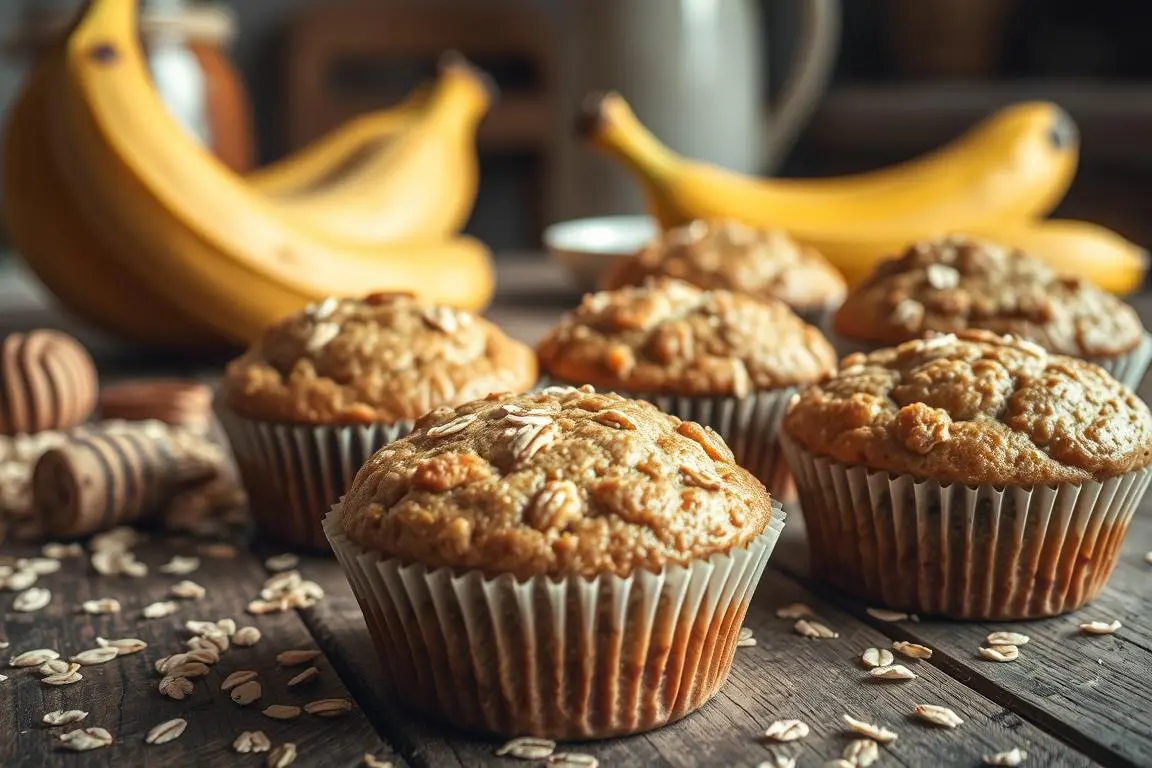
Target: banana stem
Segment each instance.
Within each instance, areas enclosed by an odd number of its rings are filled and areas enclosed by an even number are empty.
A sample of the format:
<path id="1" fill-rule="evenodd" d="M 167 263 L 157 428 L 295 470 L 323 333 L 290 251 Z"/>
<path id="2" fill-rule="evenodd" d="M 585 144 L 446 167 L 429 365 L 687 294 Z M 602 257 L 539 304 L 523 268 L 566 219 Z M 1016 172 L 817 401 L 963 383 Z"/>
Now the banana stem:
<path id="1" fill-rule="evenodd" d="M 659 186 L 662 181 L 673 176 L 684 161 L 656 138 L 637 118 L 627 103 L 618 93 L 592 94 L 585 104 L 576 126 L 577 133 L 594 146 L 608 153 L 633 170 L 644 180 L 647 186 Z"/>

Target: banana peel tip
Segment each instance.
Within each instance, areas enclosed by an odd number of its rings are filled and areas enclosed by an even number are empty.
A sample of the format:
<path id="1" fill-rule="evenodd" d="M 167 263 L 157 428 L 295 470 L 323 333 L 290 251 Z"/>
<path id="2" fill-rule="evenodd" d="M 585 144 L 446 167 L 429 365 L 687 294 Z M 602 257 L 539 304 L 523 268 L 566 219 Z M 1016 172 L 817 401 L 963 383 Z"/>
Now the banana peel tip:
<path id="1" fill-rule="evenodd" d="M 490 101 L 494 102 L 499 98 L 500 90 L 494 78 L 486 71 L 475 64 L 457 50 L 449 50 L 440 55 L 438 62 L 438 69 L 442 74 L 452 70 L 459 70 L 465 72 L 480 82 L 487 93 Z"/>

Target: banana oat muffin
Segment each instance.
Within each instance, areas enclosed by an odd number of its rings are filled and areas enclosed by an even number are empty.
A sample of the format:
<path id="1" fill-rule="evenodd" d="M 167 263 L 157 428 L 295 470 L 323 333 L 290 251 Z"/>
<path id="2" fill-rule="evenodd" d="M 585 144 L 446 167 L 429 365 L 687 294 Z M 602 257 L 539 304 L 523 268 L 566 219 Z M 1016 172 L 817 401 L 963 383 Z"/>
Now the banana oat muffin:
<path id="1" fill-rule="evenodd" d="M 1049 353 L 1035 343 L 980 331 L 932 336 L 875 352 L 848 356 L 836 377 L 802 392 L 785 417 L 782 435 L 808 526 L 814 568 L 836 585 L 893 607 L 965 618 L 1000 619 L 1045 616 L 1075 609 L 1097 594 L 1110 574 L 1129 521 L 1148 484 L 1152 459 L 1152 415 L 1141 400 L 1099 367 L 1081 360 Z"/>
<path id="2" fill-rule="evenodd" d="M 1060 274 L 1041 260 L 1018 250 L 955 235 L 913 244 L 900 257 L 882 263 L 868 279 L 850 292 L 834 318 L 835 333 L 862 348 L 893 345 L 934 332 L 955 332 L 967 329 L 981 329 L 1032 341 L 1051 352 L 1092 360 L 1135 389 L 1152 359 L 1152 343 L 1134 310 L 1117 297 L 1106 293 L 1079 276 Z"/>
<path id="3" fill-rule="evenodd" d="M 532 388 L 537 378 L 534 352 L 484 319 L 455 308 L 425 304 L 406 294 L 373 294 L 361 299 L 328 299 L 288 317 L 271 328 L 240 357 L 229 364 L 217 398 L 217 410 L 232 445 L 251 500 L 254 516 L 263 531 L 297 546 L 326 549 L 322 517 L 340 497 L 361 465 L 377 448 L 410 431 L 414 419 L 435 408 L 471 400 L 491 392 Z"/>
<path id="4" fill-rule="evenodd" d="M 783 230 L 751 228 L 736 221 L 697 221 L 665 232 L 637 255 L 620 261 L 605 277 L 604 287 L 609 290 L 642 283 L 650 277 L 668 277 L 680 279 L 706 289 L 721 289 L 747 294 L 757 299 L 781 299 L 809 322 L 817 323 L 843 300 L 847 289 L 842 275 L 815 249 L 798 243 Z"/>
<path id="5" fill-rule="evenodd" d="M 273 327 L 242 356 L 228 365 L 221 393 L 226 406 L 247 418 L 308 423 L 373 423 L 415 419 L 435 407 L 459 403 L 497 391 L 520 391 L 536 383 L 536 363 L 531 350 L 485 319 L 451 307 L 427 305 L 406 294 L 374 294 L 362 299 L 329 299 L 288 317 Z"/>
<path id="6" fill-rule="evenodd" d="M 368 621 L 391 687 L 410 707 L 468 729 L 556 738 L 597 738 L 651 729 L 699 708 L 725 681 L 747 604 L 783 523 L 783 513 L 760 482 L 736 464 L 722 440 L 708 428 L 662 413 L 649 403 L 584 388 L 553 387 L 533 394 L 495 395 L 454 408 L 439 408 L 420 419 L 411 434 L 383 448 L 366 464 L 324 525 Z M 704 593 L 700 604 L 683 596 Z"/>
<path id="7" fill-rule="evenodd" d="M 759 301 L 745 295 L 719 290 L 707 290 L 670 278 L 652 278 L 639 285 L 587 295 L 579 307 L 568 314 L 540 342 L 537 349 L 543 371 L 552 380 L 572 384 L 588 383 L 648 400 L 669 413 L 712 426 L 732 447 L 738 462 L 758 476 L 778 496 L 784 495 L 787 478 L 778 459 L 776 432 L 788 402 L 799 387 L 825 379 L 836 370 L 835 352 L 817 328 L 803 322 L 781 301 L 770 299 Z"/>

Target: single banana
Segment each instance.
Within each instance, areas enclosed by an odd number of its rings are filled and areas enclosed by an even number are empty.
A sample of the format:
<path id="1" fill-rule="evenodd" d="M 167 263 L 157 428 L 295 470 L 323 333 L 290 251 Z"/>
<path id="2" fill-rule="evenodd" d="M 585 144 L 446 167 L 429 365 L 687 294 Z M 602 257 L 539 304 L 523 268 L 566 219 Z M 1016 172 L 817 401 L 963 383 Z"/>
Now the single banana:
<path id="1" fill-rule="evenodd" d="M 834 232 L 859 239 L 886 233 L 907 233 L 1040 217 L 1051 211 L 1067 191 L 1075 172 L 1078 152 L 1075 127 L 1068 115 L 1052 103 L 1030 102 L 1001 110 L 956 142 L 954 146 L 891 170 L 820 182 L 758 179 L 679 157 L 648 132 L 617 93 L 590 98 L 578 128 L 592 144 L 621 161 L 635 173 L 647 193 L 655 216 L 666 228 L 697 219 L 733 218 L 750 225 L 785 228 L 800 238 Z"/>
<path id="2" fill-rule="evenodd" d="M 147 346 L 191 348 L 204 347 L 220 342 L 220 336 L 194 318 L 182 315 L 146 289 L 141 283 L 117 269 L 105 246 L 87 229 L 70 191 L 63 183 L 47 143 L 44 67 L 60 65 L 59 56 L 46 55 L 35 67 L 10 109 L 3 137 L 3 205 L 8 231 L 16 252 L 65 308 L 103 330 Z"/>
<path id="3" fill-rule="evenodd" d="M 488 109 L 494 91 L 486 76 L 459 56 L 449 55 L 442 59 L 441 72 L 424 105 L 409 126 L 382 150 L 369 153 L 330 184 L 295 194 L 275 196 L 276 205 L 285 216 L 343 242 L 373 245 L 410 239 L 429 239 L 453 234 L 463 227 L 471 213 L 477 191 L 479 175 L 475 135 L 477 125 Z"/>
<path id="4" fill-rule="evenodd" d="M 50 123 L 51 144 L 57 161 L 88 225 L 112 255 L 120 271 L 143 283 L 153 294 L 233 340 L 249 343 L 277 318 L 328 295 L 345 296 L 380 290 L 407 290 L 428 299 L 480 310 L 492 296 L 493 272 L 489 252 L 476 240 L 420 241 L 375 248 L 338 243 L 293 218 L 230 171 L 178 126 L 152 87 L 136 28 L 136 0 L 93 0 L 66 43 L 64 72 L 51 86 L 55 110 Z"/>
<path id="5" fill-rule="evenodd" d="M 429 86 L 421 86 L 396 107 L 372 112 L 353 119 L 299 150 L 248 175 L 248 182 L 256 189 L 270 196 L 310 194 L 337 184 L 354 169 L 372 161 L 385 152 L 397 138 L 416 123 L 426 104 Z"/>
<path id="6" fill-rule="evenodd" d="M 1082 276 L 1102 289 L 1119 294 L 1129 293 L 1142 286 L 1148 266 L 1148 252 L 1114 232 L 1098 225 L 1074 220 L 1042 220 L 959 228 L 946 228 L 914 237 L 892 237 L 854 240 L 844 237 L 800 238 L 803 242 L 817 249 L 843 274 L 850 286 L 861 282 L 883 261 L 898 256 L 912 242 L 928 237 L 953 233 L 975 236 L 1008 247 L 1017 248 L 1044 260 L 1060 271 Z"/>

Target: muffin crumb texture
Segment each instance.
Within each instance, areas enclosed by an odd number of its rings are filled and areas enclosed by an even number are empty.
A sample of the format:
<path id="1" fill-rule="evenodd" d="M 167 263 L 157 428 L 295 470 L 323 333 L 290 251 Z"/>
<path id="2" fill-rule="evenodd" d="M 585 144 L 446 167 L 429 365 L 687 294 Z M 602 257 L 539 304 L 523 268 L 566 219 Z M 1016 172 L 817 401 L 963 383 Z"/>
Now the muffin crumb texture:
<path id="1" fill-rule="evenodd" d="M 605 279 L 605 288 L 612 289 L 641 284 L 649 277 L 667 277 L 680 279 L 702 288 L 730 290 L 762 299 L 778 299 L 799 310 L 838 304 L 847 292 L 844 279 L 832 265 L 814 249 L 799 243 L 782 230 L 752 228 L 735 221 L 710 221 L 698 220 L 665 232 L 636 256 L 621 260 Z"/>
<path id="2" fill-rule="evenodd" d="M 328 299 L 280 321 L 242 356 L 228 365 L 222 388 L 225 403 L 242 416 L 264 420 L 309 423 L 372 423 L 414 419 L 434 408 L 464 402 L 495 391 L 528 389 L 536 382 L 536 365 L 532 349 L 510 338 L 491 322 L 456 308 L 425 304 L 404 293 L 379 293 L 360 299 Z"/>
<path id="3" fill-rule="evenodd" d="M 864 283 L 850 291 L 834 320 L 835 331 L 846 338 L 881 345 L 893 345 L 935 332 L 944 333 L 980 329 L 1033 341 L 1051 352 L 1080 357 L 1118 357 L 1136 348 L 1144 332 L 1137 313 L 1121 300 L 1076 275 L 1061 275 L 1041 260 L 1019 251 L 962 236 L 955 235 L 911 245 L 900 257 L 881 264 Z"/>
<path id="4" fill-rule="evenodd" d="M 383 448 L 360 470 L 343 503 L 343 525 L 347 536 L 363 548 L 433 567 L 475 568 L 491 574 L 510 573 L 517 576 L 627 574 L 641 568 L 654 571 L 670 564 L 683 564 L 746 544 L 766 528 L 771 513 L 770 498 L 762 484 L 734 462 L 731 451 L 711 429 L 662 413 L 650 404 L 584 388 L 556 388 L 524 395 L 495 395 L 455 408 L 440 408 L 421 418 L 412 434 Z"/>
<path id="5" fill-rule="evenodd" d="M 1152 464 L 1152 415 L 1141 400 L 1098 367 L 1080 360 L 1049 353 L 1036 344 L 978 330 L 955 335 L 943 334 L 865 355 L 855 353 L 844 360 L 838 376 L 802 392 L 785 417 L 784 431 L 807 450 L 847 464 L 966 484 L 1023 485 L 1063 483 L 1111 477 Z"/>
<path id="6" fill-rule="evenodd" d="M 743 396 L 756 389 L 775 389 L 822 380 L 835 370 L 835 353 L 819 331 L 798 318 L 784 303 L 774 300 L 761 301 L 727 291 L 702 289 L 678 280 L 656 277 L 640 285 L 586 295 L 579 308 L 567 314 L 537 346 L 541 364 L 549 375 L 570 383 L 589 383 L 602 389 L 619 388 L 634 392 L 668 393 L 698 396 L 727 395 Z"/>

